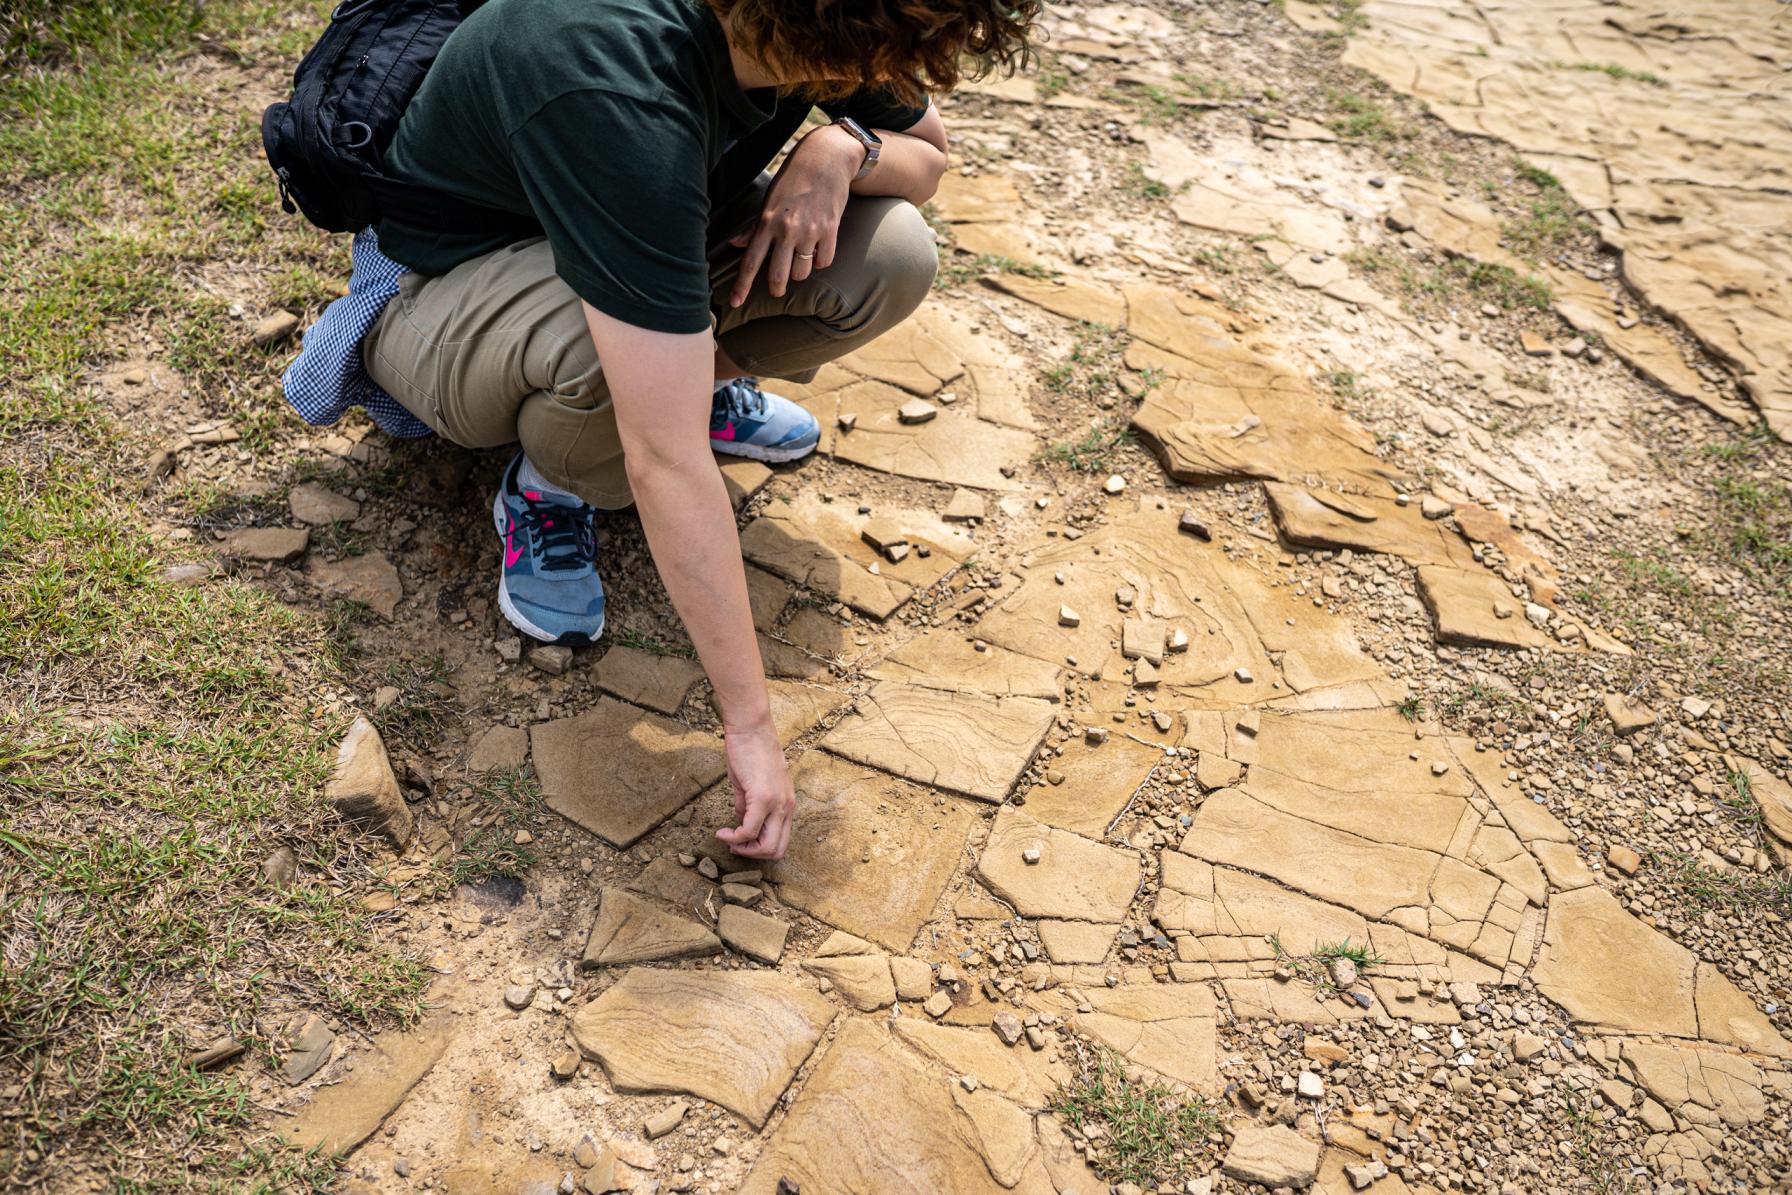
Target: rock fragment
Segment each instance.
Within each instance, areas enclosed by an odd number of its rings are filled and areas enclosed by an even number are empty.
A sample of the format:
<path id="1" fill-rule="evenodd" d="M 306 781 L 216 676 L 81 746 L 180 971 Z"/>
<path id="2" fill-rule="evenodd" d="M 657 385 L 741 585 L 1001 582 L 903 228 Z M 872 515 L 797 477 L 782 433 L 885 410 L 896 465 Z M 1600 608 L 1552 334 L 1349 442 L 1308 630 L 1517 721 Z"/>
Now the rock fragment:
<path id="1" fill-rule="evenodd" d="M 738 904 L 726 904 L 721 910 L 718 920 L 717 932 L 725 944 L 738 952 L 769 965 L 776 965 L 781 959 L 789 927 L 775 918 L 754 912 Z"/>
<path id="2" fill-rule="evenodd" d="M 643 1134 L 650 1140 L 665 1136 L 672 1132 L 681 1124 L 688 1112 L 689 1106 L 684 1100 L 677 1100 L 663 1109 L 646 1117 L 642 1123 Z"/>
<path id="3" fill-rule="evenodd" d="M 340 745 L 334 771 L 326 786 L 325 797 L 341 816 L 387 838 L 394 847 L 402 849 L 409 843 L 414 827 L 413 816 L 403 797 L 384 746 L 376 729 L 366 718 L 357 718 Z"/>
<path id="4" fill-rule="evenodd" d="M 1622 694 L 1613 693 L 1604 695 L 1603 702 L 1604 710 L 1613 725 L 1614 732 L 1621 737 L 1628 736 L 1655 724 L 1657 717 L 1654 711 L 1633 696 Z"/>
<path id="5" fill-rule="evenodd" d="M 1233 1140 L 1222 1162 L 1222 1170 L 1227 1175 L 1245 1182 L 1257 1183 L 1269 1188 L 1286 1187 L 1303 1189 L 1311 1185 L 1318 1171 L 1321 1150 L 1318 1144 L 1283 1126 L 1250 1124 L 1241 1128 Z"/>
<path id="6" fill-rule="evenodd" d="M 245 529 L 233 532 L 225 538 L 225 550 L 227 554 L 247 560 L 271 563 L 290 563 L 304 554 L 309 545 L 309 530 L 270 527 Z"/>
<path id="7" fill-rule="evenodd" d="M 283 341 L 292 335 L 299 327 L 299 318 L 291 312 L 282 310 L 270 314 L 258 322 L 251 334 L 252 343 L 260 347 L 268 347 Z"/>

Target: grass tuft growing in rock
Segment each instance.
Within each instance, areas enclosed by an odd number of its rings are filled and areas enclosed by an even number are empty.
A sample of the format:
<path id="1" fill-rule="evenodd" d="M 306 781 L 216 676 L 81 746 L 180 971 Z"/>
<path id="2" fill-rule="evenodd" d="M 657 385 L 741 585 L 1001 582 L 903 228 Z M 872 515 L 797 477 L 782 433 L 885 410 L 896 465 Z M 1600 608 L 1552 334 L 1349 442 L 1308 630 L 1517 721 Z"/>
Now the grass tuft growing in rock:
<path id="1" fill-rule="evenodd" d="M 1048 1106 L 1089 1142 L 1088 1161 L 1104 1177 L 1153 1189 L 1161 1184 L 1178 1184 L 1195 1173 L 1197 1162 L 1211 1151 L 1220 1119 L 1203 1098 L 1128 1073 L 1124 1060 L 1110 1049 L 1071 1039 L 1068 1046 L 1073 1078 L 1055 1093 Z"/>

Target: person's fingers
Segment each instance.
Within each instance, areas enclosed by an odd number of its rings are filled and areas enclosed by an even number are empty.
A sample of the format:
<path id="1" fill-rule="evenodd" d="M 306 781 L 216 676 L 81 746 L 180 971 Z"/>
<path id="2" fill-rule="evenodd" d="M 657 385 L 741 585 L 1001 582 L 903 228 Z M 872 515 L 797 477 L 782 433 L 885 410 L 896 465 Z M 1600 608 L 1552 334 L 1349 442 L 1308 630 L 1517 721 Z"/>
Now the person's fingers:
<path id="1" fill-rule="evenodd" d="M 730 299 L 730 306 L 737 307 L 744 303 L 773 240 L 773 233 L 768 221 L 761 220 L 755 228 L 747 245 Z"/>
<path id="2" fill-rule="evenodd" d="M 769 857 L 775 859 L 780 859 L 785 855 L 794 824 L 793 811 L 780 810 Z M 767 836 L 762 831 L 762 838 Z"/>
<path id="3" fill-rule="evenodd" d="M 838 227 L 837 221 L 823 229 L 817 242 L 813 247 L 815 254 L 812 268 L 819 270 L 828 268 L 833 262 L 836 250 Z"/>
<path id="4" fill-rule="evenodd" d="M 769 292 L 776 297 L 783 297 L 790 279 L 795 245 L 789 233 L 778 235 L 768 254 L 766 266 L 766 279 Z"/>
<path id="5" fill-rule="evenodd" d="M 808 278 L 815 266 L 818 251 L 813 243 L 807 243 L 802 250 L 793 253 L 790 274 L 790 282 L 800 282 Z"/>

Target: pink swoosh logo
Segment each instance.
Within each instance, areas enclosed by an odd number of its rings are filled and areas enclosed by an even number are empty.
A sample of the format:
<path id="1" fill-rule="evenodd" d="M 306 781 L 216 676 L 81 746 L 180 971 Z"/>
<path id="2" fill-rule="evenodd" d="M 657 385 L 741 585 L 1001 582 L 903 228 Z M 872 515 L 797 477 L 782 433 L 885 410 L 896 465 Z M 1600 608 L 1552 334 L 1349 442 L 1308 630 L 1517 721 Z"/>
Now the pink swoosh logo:
<path id="1" fill-rule="evenodd" d="M 712 439 L 718 439 L 726 441 L 732 441 L 735 439 L 736 431 L 735 425 L 731 420 L 722 430 L 712 430 L 710 434 Z"/>
<path id="2" fill-rule="evenodd" d="M 506 568 L 514 567 L 523 552 L 521 548 L 513 546 L 514 523 L 512 522 L 506 527 L 505 540 L 506 550 L 504 564 Z"/>

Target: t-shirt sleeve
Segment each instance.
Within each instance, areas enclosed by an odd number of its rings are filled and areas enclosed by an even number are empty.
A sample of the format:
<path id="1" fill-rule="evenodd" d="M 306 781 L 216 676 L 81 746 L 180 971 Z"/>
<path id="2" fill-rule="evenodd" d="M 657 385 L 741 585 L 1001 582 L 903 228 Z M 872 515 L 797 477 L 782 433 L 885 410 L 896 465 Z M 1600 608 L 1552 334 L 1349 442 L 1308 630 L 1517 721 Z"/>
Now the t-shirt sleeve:
<path id="1" fill-rule="evenodd" d="M 819 105 L 832 119 L 851 118 L 867 129 L 881 129 L 893 132 L 902 132 L 916 124 L 929 110 L 926 102 L 918 106 L 903 104 L 890 92 L 878 89 L 860 91 L 840 101 L 831 101 Z"/>
<path id="2" fill-rule="evenodd" d="M 600 91 L 580 91 L 549 102 L 509 136 L 517 175 L 553 249 L 557 274 L 587 303 L 617 320 L 656 331 L 686 334 L 710 329 L 710 292 L 705 242 L 709 206 L 701 135 L 689 110 Z"/>

